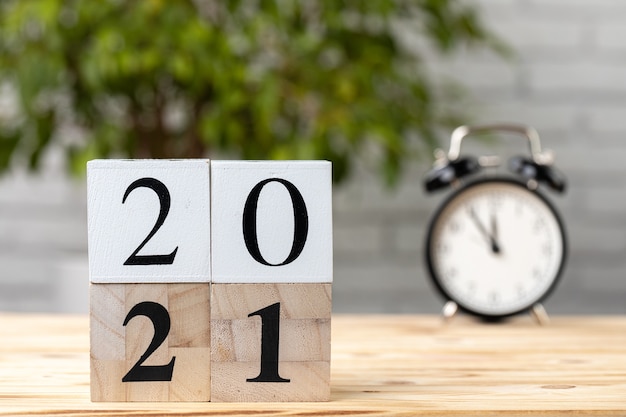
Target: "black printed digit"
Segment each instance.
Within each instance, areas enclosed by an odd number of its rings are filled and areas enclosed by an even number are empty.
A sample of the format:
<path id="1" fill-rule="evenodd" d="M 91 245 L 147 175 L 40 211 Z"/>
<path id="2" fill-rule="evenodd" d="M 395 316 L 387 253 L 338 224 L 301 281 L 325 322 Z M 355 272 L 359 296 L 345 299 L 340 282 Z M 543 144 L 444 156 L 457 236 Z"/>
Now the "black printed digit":
<path id="1" fill-rule="evenodd" d="M 260 372 L 258 376 L 254 378 L 250 378 L 245 381 L 250 382 L 290 382 L 290 380 L 281 377 L 278 370 L 279 360 L 279 338 L 280 316 L 280 303 L 276 303 L 269 306 L 249 314 L 248 317 L 257 315 L 261 317 L 262 324 L 261 347 L 261 359 Z"/>
<path id="2" fill-rule="evenodd" d="M 124 204 L 130 193 L 137 188 L 144 187 L 151 189 L 157 194 L 160 204 L 160 211 L 155 225 L 147 236 L 124 263 L 124 265 L 162 265 L 173 264 L 178 248 L 177 246 L 170 254 L 164 255 L 138 255 L 138 253 L 156 233 L 163 224 L 169 212 L 171 201 L 170 193 L 166 186 L 160 181 L 154 178 L 142 178 L 135 181 L 128 186 L 123 197 L 122 204 Z"/>
<path id="3" fill-rule="evenodd" d="M 127 315 L 123 324 L 125 327 L 135 316 L 147 316 L 151 321 L 154 328 L 154 334 L 152 340 L 144 353 L 135 364 L 123 378 L 121 382 L 161 381 L 171 381 L 175 360 L 174 356 L 167 365 L 142 365 L 157 349 L 166 339 L 170 329 L 171 323 L 168 311 L 161 305 L 157 303 L 147 301 L 139 303 L 132 308 Z"/>
<path id="4" fill-rule="evenodd" d="M 251 191 L 248 196 L 244 206 L 243 217 L 243 236 L 248 251 L 253 258 L 258 262 L 264 265 L 271 266 L 280 266 L 289 264 L 299 257 L 304 248 L 308 233 L 308 215 L 305 202 L 299 190 L 289 181 L 279 178 L 271 178 L 259 182 Z M 277 182 L 285 186 L 289 193 L 292 201 L 294 217 L 294 235 L 291 250 L 286 259 L 282 262 L 274 264 L 267 262 L 262 255 L 259 248 L 257 234 L 257 205 L 260 194 L 264 186 L 271 182 Z"/>

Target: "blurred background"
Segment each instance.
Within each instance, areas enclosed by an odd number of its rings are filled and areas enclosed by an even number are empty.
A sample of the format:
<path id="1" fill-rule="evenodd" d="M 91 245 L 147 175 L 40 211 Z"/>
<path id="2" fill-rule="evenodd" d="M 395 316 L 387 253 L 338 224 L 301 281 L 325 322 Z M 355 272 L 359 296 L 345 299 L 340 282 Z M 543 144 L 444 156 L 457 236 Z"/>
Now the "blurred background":
<path id="1" fill-rule="evenodd" d="M 339 313 L 439 313 L 443 302 L 430 284 L 422 258 L 428 220 L 447 193 L 425 194 L 422 183 L 437 146 L 447 149 L 449 135 L 458 124 L 513 122 L 534 126 L 540 133 L 543 146 L 554 151 L 557 166 L 570 180 L 565 196 L 545 192 L 563 215 L 569 237 L 570 255 L 560 286 L 545 305 L 550 314 L 617 314 L 626 313 L 626 165 L 626 3 L 618 0 L 446 0 L 346 2 L 241 1 L 83 1 L 33 0 L 0 3 L 0 307 L 1 311 L 88 312 L 88 290 L 85 161 L 98 157 L 201 157 L 255 159 L 331 159 L 334 163 L 334 264 L 333 309 Z M 518 154 L 527 152 L 527 145 L 518 139 L 489 137 L 463 146 L 468 154 Z"/>

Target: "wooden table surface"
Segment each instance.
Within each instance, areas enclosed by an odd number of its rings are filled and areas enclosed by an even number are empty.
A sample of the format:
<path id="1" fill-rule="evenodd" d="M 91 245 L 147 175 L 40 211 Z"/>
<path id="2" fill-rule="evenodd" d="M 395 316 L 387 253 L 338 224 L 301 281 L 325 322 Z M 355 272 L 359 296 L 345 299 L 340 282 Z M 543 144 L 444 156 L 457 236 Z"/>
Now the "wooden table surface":
<path id="1" fill-rule="evenodd" d="M 174 415 L 185 416 L 214 415 L 224 416 L 317 415 L 481 415 L 571 415 L 573 410 L 581 410 L 583 415 L 626 415 L 626 317 L 614 316 L 574 317 L 553 317 L 549 326 L 539 326 L 529 317 L 521 317 L 503 324 L 487 324 L 459 316 L 446 324 L 437 316 L 353 316 L 335 315 L 332 320 L 331 402 L 322 403 L 92 403 L 89 398 L 89 355 L 88 318 L 84 316 L 57 316 L 0 314 L 0 415 L 30 415 L 107 416 L 118 415 L 149 416 Z"/>

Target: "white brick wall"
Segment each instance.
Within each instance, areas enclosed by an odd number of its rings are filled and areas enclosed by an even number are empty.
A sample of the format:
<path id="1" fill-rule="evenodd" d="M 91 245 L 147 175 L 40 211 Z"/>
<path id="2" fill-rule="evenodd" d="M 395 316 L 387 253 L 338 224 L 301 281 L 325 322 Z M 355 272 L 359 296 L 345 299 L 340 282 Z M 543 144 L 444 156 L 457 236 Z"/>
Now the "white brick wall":
<path id="1" fill-rule="evenodd" d="M 626 313 L 626 79 L 626 1 L 519 0 L 466 0 L 482 7 L 486 23 L 515 49 L 516 55 L 511 61 L 496 59 L 491 53 L 467 51 L 448 60 L 432 59 L 430 66 L 445 77 L 452 77 L 468 87 L 475 100 L 471 112 L 477 122 L 509 121 L 530 124 L 539 130 L 545 147 L 555 150 L 558 167 L 568 176 L 570 188 L 565 196 L 551 196 L 567 221 L 570 241 L 570 259 L 561 287 L 547 303 L 548 310 L 560 313 Z M 428 283 L 422 260 L 423 242 L 428 216 L 443 196 L 425 196 L 420 189 L 421 177 L 428 168 L 427 164 L 417 164 L 389 202 L 380 202 L 386 197 L 379 191 L 364 192 L 375 202 L 365 202 L 353 197 L 354 210 L 344 201 L 337 207 L 336 228 L 344 227 L 341 218 L 348 218 L 353 231 L 365 226 L 377 243 L 386 242 L 379 252 L 348 253 L 341 250 L 347 243 L 338 246 L 336 257 L 335 310 L 349 310 L 351 297 L 372 297 L 357 306 L 367 311 L 407 311 L 436 312 L 440 305 Z M 352 184 L 337 192 L 339 199 L 373 186 L 369 180 L 360 180 L 363 184 Z M 513 143 L 496 147 L 511 152 Z M 360 216 L 350 217 L 351 210 L 358 212 Z M 378 282 L 373 276 L 379 274 Z"/>
<path id="2" fill-rule="evenodd" d="M 67 180 L 58 162 L 58 156 L 52 154 L 50 163 L 41 175 L 30 175 L 21 171 L 0 179 L 0 310 L 84 312 L 88 309 L 88 291 L 86 244 L 86 199 L 84 181 Z"/>
<path id="3" fill-rule="evenodd" d="M 517 51 L 514 59 L 507 61 L 494 57 L 492 53 L 467 51 L 447 60 L 432 59 L 429 65 L 443 77 L 451 77 L 466 85 L 473 96 L 471 112 L 477 122 L 509 121 L 530 124 L 539 130 L 545 147 L 554 149 L 558 166 L 568 177 L 571 185 L 565 197 L 551 196 L 569 225 L 570 261 L 560 288 L 547 305 L 549 311 L 557 313 L 626 313 L 626 126 L 626 1 L 618 0 L 464 0 L 481 6 L 486 23 Z M 422 190 L 421 179 L 431 163 L 421 160 L 411 168 L 395 192 L 384 191 L 372 175 L 364 172 L 334 193 L 335 257 L 334 308 L 335 312 L 438 312 L 441 303 L 427 281 L 423 261 L 423 244 L 428 218 L 444 195 L 426 196 Z M 54 157 L 51 167 L 37 179 L 18 173 L 0 180 L 0 310 L 87 311 L 86 217 L 84 184 L 66 181 Z M 495 149 L 524 151 L 526 147 L 512 143 Z M 481 148 L 477 143 L 466 149 Z"/>

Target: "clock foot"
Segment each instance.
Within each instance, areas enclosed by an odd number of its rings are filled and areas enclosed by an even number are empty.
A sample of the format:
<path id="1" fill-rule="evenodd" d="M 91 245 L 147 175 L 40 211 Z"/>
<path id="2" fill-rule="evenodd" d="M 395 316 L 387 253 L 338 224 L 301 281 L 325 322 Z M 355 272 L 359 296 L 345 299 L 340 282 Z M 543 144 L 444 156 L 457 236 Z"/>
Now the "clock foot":
<path id="1" fill-rule="evenodd" d="M 449 321 L 450 320 L 455 316 L 458 311 L 458 304 L 453 301 L 447 301 L 444 305 L 442 310 L 442 314 L 445 321 Z"/>
<path id="2" fill-rule="evenodd" d="M 537 303 L 535 304 L 534 304 L 530 311 L 532 316 L 536 320 L 539 325 L 548 325 L 550 320 L 548 314 L 544 307 L 541 303 Z"/>

